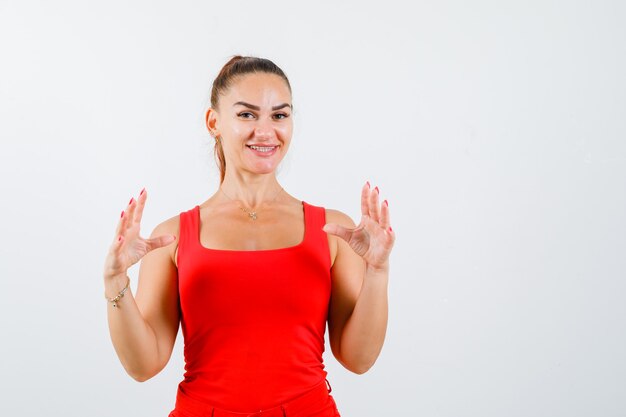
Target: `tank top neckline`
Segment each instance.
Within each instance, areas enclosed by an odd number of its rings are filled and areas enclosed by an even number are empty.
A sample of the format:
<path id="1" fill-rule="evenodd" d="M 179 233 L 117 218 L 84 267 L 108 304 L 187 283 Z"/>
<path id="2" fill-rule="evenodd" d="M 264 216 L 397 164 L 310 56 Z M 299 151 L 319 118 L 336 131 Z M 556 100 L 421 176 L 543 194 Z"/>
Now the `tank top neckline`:
<path id="1" fill-rule="evenodd" d="M 310 216 L 308 204 L 303 199 L 300 203 L 302 203 L 304 226 L 304 234 L 300 243 L 292 246 L 272 249 L 250 250 L 239 250 L 221 249 L 207 248 L 201 243 L 200 234 L 200 228 L 201 224 L 200 217 L 200 208 L 198 204 L 194 208 L 194 214 L 196 221 L 196 236 L 195 241 L 199 248 L 204 251 L 218 253 L 248 254 L 265 253 L 271 253 L 294 250 L 303 247 L 307 240 L 310 233 L 309 228 L 309 218 Z"/>

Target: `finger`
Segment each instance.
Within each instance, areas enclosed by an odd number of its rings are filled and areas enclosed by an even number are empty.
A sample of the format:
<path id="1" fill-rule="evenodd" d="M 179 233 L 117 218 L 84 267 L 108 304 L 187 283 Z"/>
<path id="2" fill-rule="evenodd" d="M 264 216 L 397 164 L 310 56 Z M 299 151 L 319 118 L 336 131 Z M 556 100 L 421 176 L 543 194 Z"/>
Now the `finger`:
<path id="1" fill-rule="evenodd" d="M 361 207 L 362 215 L 365 216 L 369 216 L 369 205 L 368 200 L 370 192 L 370 186 L 369 182 L 366 182 L 362 189 L 361 198 Z"/>
<path id="2" fill-rule="evenodd" d="M 347 242 L 349 242 L 352 233 L 352 229 L 348 229 L 340 225 L 333 223 L 329 223 L 324 225 L 322 229 L 327 233 L 337 236 L 341 238 Z"/>
<path id="3" fill-rule="evenodd" d="M 380 209 L 378 201 L 379 199 L 379 192 L 378 187 L 374 187 L 376 188 L 371 192 L 369 199 L 369 205 L 370 217 L 375 221 L 378 223 L 380 218 Z"/>
<path id="4" fill-rule="evenodd" d="M 137 200 L 137 205 L 135 215 L 135 222 L 140 223 L 142 218 L 144 208 L 147 197 L 147 193 L 144 187 L 140 193 L 140 194 Z"/>
<path id="5" fill-rule="evenodd" d="M 126 211 L 122 211 L 121 213 L 115 233 L 114 242 L 118 242 L 118 237 L 124 235 L 127 228 L 128 213 Z"/>
<path id="6" fill-rule="evenodd" d="M 396 239 L 396 235 L 394 230 L 393 230 L 391 226 L 389 226 L 386 230 L 388 234 L 391 238 L 391 242 L 390 243 L 392 248 Z"/>
<path id="7" fill-rule="evenodd" d="M 112 245 L 112 250 L 115 255 L 119 255 L 125 242 L 124 236 L 120 235 L 116 237 L 116 238 Z"/>
<path id="8" fill-rule="evenodd" d="M 176 240 L 176 236 L 172 235 L 163 235 L 165 236 L 160 236 L 153 238 L 147 239 L 146 241 L 148 245 L 149 249 L 149 251 L 160 248 L 166 246 L 170 244 Z"/>
<path id="9" fill-rule="evenodd" d="M 137 204 L 137 201 L 133 198 L 135 197 L 131 197 L 127 207 L 128 219 L 128 226 L 131 228 L 135 221 L 135 212 Z"/>
<path id="10" fill-rule="evenodd" d="M 381 214 L 380 219 L 380 223 L 379 223 L 383 229 L 388 230 L 390 226 L 390 222 L 389 209 L 387 200 L 384 200 L 382 204 L 381 203 L 381 208 L 380 212 Z"/>

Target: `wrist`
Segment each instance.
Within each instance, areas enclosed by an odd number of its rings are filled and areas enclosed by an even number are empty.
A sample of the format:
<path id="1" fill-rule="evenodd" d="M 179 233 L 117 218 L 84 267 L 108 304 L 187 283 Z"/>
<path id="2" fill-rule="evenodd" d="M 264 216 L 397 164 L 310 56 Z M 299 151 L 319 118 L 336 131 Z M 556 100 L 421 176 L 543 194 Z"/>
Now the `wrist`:
<path id="1" fill-rule="evenodd" d="M 116 296 L 126 285 L 129 280 L 129 278 L 126 272 L 112 275 L 104 275 L 104 283 L 105 295 L 107 298 Z"/>
<path id="2" fill-rule="evenodd" d="M 130 288 L 130 279 L 127 274 L 124 274 L 123 279 L 125 284 L 121 284 L 117 282 L 113 283 L 112 282 L 108 285 L 105 284 L 104 296 L 107 301 L 111 303 L 113 307 L 117 307 L 118 302 Z M 111 292 L 111 290 L 115 291 L 118 294 L 110 296 L 106 293 Z M 110 287 L 115 287 L 119 289 L 117 289 Z M 117 279 L 116 277 L 112 279 Z"/>
<path id="3" fill-rule="evenodd" d="M 366 264 L 366 273 L 370 274 L 379 275 L 387 275 L 389 272 L 389 263 L 388 261 L 383 264 L 379 265 Z"/>
<path id="4" fill-rule="evenodd" d="M 121 281 L 125 282 L 126 280 L 127 275 L 127 271 L 122 271 L 124 272 L 110 273 L 104 273 L 103 276 L 105 282 L 110 282 Z"/>

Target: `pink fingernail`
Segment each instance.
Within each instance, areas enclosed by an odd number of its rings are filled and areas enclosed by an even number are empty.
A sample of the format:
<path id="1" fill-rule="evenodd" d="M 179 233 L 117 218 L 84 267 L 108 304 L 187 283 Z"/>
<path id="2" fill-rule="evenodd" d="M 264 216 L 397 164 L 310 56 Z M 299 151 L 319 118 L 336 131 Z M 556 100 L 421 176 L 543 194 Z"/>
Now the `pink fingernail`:
<path id="1" fill-rule="evenodd" d="M 131 198 L 128 204 L 129 205 L 133 202 L 134 198 L 135 197 L 131 197 Z"/>
<path id="2" fill-rule="evenodd" d="M 391 226 L 389 228 L 390 233 L 391 232 L 393 231 L 393 230 Z"/>
<path id="3" fill-rule="evenodd" d="M 119 236 L 118 238 L 118 242 L 122 240 L 122 236 Z"/>
<path id="4" fill-rule="evenodd" d="M 141 190 L 140 195 L 140 196 L 144 193 L 145 189 L 145 187 Z"/>
<path id="5" fill-rule="evenodd" d="M 384 204 L 388 207 L 388 203 L 387 200 L 384 200 Z"/>
<path id="6" fill-rule="evenodd" d="M 379 190 L 377 186 L 376 185 L 375 190 L 378 194 L 379 192 Z"/>
<path id="7" fill-rule="evenodd" d="M 122 210 L 120 217 L 122 218 L 124 215 L 124 210 Z"/>
<path id="8" fill-rule="evenodd" d="M 368 188 L 370 188 L 370 184 L 368 180 L 366 183 L 366 184 Z"/>

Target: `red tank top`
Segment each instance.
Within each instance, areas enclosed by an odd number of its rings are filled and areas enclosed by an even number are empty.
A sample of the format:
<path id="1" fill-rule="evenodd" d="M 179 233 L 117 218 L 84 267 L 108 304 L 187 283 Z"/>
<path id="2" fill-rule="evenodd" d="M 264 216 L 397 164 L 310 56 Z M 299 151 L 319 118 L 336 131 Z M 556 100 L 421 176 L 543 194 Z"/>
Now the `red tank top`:
<path id="1" fill-rule="evenodd" d="M 303 241 L 295 246 L 270 250 L 242 251 L 209 249 L 201 246 L 199 235 L 200 225 L 199 206 L 180 214 L 180 233 L 177 260 L 182 332 L 184 337 L 185 374 L 178 387 L 184 394 L 217 407 L 233 411 L 250 412 L 272 407 L 298 396 L 323 381 L 327 375 L 323 361 L 324 339 L 331 288 L 330 269 L 331 265 L 327 234 L 321 229 L 325 222 L 325 208 L 303 203 L 305 229 Z"/>

